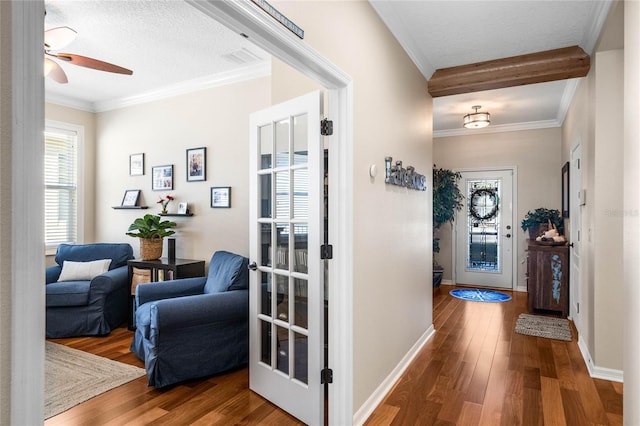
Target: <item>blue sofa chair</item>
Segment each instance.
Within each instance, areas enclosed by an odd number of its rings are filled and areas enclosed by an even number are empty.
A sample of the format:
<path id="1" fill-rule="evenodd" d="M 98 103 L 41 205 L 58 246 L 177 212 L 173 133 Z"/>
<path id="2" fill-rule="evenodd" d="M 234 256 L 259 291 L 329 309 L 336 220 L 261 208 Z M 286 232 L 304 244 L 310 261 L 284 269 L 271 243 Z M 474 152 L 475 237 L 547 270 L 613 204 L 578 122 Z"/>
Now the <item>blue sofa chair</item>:
<path id="1" fill-rule="evenodd" d="M 213 375 L 248 363 L 249 335 L 248 258 L 225 251 L 218 251 L 212 256 L 207 277 L 189 278 L 157 283 L 141 284 L 136 287 L 136 331 L 131 346 L 131 351 L 144 361 L 149 385 L 161 388 L 186 380 Z"/>
<path id="2" fill-rule="evenodd" d="M 127 261 L 133 258 L 133 248 L 128 244 L 119 244 L 97 243 L 95 244 L 77 245 L 61 244 L 58 248 L 55 258 L 57 265 L 46 269 L 46 338 L 56 338 L 89 335 L 105 335 L 126 320 L 128 312 L 129 288 Z M 100 274 L 91 279 L 75 279 L 59 282 L 65 261 L 86 263 L 110 258 L 111 262 L 107 272 Z"/>

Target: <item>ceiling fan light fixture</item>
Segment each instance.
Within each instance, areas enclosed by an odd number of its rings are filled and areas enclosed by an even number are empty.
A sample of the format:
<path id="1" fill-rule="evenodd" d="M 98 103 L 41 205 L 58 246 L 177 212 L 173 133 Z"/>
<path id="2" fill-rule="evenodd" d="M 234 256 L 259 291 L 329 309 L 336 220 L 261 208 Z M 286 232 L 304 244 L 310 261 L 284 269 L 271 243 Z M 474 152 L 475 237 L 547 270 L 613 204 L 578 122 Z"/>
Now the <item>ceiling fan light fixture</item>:
<path id="1" fill-rule="evenodd" d="M 477 112 L 481 107 L 480 105 L 471 107 L 476 111 L 473 113 L 466 114 L 463 118 L 463 127 L 470 129 L 477 129 L 487 127 L 490 123 L 490 114 L 487 112 Z"/>
<path id="2" fill-rule="evenodd" d="M 77 33 L 76 31 L 66 26 L 61 26 L 63 27 L 58 27 L 45 31 L 45 48 L 48 50 L 57 50 L 65 47 L 75 40 Z"/>

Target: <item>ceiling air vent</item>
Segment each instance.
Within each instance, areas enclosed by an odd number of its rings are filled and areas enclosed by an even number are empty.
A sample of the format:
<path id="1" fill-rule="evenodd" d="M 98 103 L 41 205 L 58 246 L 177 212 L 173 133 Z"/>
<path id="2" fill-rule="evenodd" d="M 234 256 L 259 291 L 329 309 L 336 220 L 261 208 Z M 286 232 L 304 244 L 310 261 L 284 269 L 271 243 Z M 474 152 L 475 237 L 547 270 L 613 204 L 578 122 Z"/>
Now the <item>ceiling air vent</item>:
<path id="1" fill-rule="evenodd" d="M 222 57 L 238 65 L 243 65 L 261 61 L 261 58 L 245 48 L 241 48 L 241 49 L 221 56 Z"/>

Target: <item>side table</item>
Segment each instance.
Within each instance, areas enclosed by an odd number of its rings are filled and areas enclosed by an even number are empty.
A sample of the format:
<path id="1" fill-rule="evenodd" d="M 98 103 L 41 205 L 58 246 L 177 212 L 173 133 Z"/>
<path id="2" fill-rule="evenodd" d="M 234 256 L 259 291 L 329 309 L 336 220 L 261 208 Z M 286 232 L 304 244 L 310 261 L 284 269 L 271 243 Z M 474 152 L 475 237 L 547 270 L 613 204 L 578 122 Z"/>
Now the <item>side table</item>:
<path id="1" fill-rule="evenodd" d="M 175 259 L 161 258 L 154 260 L 142 260 L 134 259 L 128 261 L 128 275 L 130 286 L 129 311 L 128 324 L 129 330 L 135 330 L 135 286 L 147 282 L 154 282 L 167 281 L 185 278 L 200 277 L 205 275 L 205 260 L 181 259 Z M 135 270 L 136 279 L 134 284 L 134 268 Z"/>

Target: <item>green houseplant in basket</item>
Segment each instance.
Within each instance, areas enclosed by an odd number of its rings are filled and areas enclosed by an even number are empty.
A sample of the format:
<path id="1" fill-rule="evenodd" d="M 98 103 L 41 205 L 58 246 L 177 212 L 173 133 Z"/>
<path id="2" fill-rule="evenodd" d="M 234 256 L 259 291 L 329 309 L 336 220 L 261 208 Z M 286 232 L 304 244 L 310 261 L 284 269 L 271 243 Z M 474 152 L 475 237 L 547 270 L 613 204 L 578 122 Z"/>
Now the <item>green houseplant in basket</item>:
<path id="1" fill-rule="evenodd" d="M 140 253 L 142 260 L 152 260 L 160 258 L 162 255 L 164 238 L 176 233 L 172 230 L 178 225 L 173 221 L 163 220 L 159 215 L 147 214 L 144 217 L 135 219 L 130 226 L 126 235 L 133 237 L 140 238 Z"/>
<path id="2" fill-rule="evenodd" d="M 560 235 L 564 234 L 564 222 L 558 209 L 538 208 L 527 213 L 521 223 L 522 230 L 526 232 L 529 231 L 529 238 L 534 239 L 544 231 L 548 230 L 548 223 L 551 222 L 557 229 Z"/>
<path id="3" fill-rule="evenodd" d="M 461 174 L 447 169 L 437 168 L 434 165 L 433 174 L 433 253 L 440 253 L 439 239 L 436 235 L 438 230 L 443 224 L 448 223 L 453 224 L 456 212 L 462 209 L 464 197 L 458 186 L 458 182 L 461 178 Z M 434 260 L 434 287 L 439 286 L 443 273 L 443 268 Z"/>

